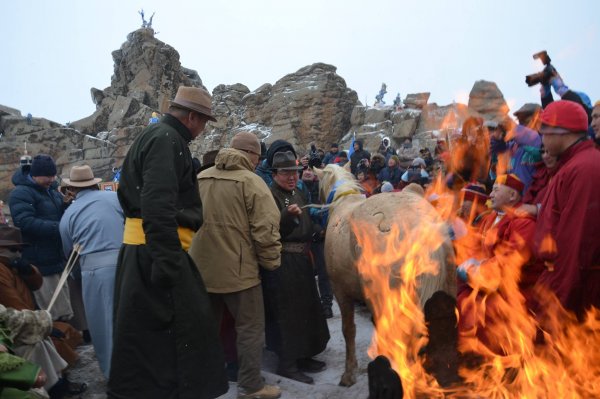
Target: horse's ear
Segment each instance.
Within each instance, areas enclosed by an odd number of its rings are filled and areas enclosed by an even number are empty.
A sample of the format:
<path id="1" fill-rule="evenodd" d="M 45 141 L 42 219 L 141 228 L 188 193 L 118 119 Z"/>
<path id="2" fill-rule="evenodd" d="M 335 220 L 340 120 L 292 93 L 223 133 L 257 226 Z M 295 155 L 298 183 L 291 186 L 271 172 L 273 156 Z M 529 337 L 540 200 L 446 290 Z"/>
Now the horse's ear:
<path id="1" fill-rule="evenodd" d="M 317 176 L 320 180 L 322 179 L 324 175 L 324 171 L 322 169 L 316 168 L 313 167 L 312 169 L 313 171 Z"/>

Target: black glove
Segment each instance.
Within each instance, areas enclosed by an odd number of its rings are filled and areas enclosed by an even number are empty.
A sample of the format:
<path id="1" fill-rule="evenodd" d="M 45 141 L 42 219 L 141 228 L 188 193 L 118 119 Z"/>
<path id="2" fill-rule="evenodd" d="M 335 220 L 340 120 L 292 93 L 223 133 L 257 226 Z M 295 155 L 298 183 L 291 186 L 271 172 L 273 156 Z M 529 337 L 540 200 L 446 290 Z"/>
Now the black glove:
<path id="1" fill-rule="evenodd" d="M 21 258 L 16 258 L 10 262 L 10 266 L 15 269 L 16 269 L 19 275 L 30 275 L 34 273 L 32 266 L 27 262 Z"/>

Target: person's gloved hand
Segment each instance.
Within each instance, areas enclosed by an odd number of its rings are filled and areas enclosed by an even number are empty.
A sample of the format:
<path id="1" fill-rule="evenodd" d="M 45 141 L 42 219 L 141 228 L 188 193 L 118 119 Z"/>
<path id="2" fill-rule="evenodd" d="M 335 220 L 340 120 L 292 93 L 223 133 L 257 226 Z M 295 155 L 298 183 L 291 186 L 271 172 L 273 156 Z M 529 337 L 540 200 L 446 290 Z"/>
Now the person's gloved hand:
<path id="1" fill-rule="evenodd" d="M 14 258 L 10 263 L 10 267 L 16 269 L 19 275 L 29 275 L 33 274 L 33 269 L 31 265 L 27 262 L 22 259 L 24 258 Z"/>
<path id="2" fill-rule="evenodd" d="M 460 280 L 464 282 L 468 282 L 468 274 L 471 270 L 475 271 L 479 268 L 480 264 L 478 260 L 473 258 L 469 258 L 464 262 L 460 265 L 458 266 L 457 271 L 457 275 Z"/>
<path id="3" fill-rule="evenodd" d="M 557 75 L 550 79 L 550 82 L 554 91 L 562 97 L 569 89 L 564 83 L 561 77 L 557 73 Z"/>

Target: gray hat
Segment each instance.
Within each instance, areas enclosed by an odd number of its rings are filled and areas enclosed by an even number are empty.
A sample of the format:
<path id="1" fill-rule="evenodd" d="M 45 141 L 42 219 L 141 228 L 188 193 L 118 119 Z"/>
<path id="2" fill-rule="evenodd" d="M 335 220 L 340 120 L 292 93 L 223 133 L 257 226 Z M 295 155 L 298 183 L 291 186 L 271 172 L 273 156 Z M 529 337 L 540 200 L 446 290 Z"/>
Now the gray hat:
<path id="1" fill-rule="evenodd" d="M 292 151 L 286 151 L 282 152 L 278 152 L 274 154 L 273 159 L 271 170 L 295 170 L 299 171 L 303 169 L 303 167 L 296 164 L 296 157 Z"/>

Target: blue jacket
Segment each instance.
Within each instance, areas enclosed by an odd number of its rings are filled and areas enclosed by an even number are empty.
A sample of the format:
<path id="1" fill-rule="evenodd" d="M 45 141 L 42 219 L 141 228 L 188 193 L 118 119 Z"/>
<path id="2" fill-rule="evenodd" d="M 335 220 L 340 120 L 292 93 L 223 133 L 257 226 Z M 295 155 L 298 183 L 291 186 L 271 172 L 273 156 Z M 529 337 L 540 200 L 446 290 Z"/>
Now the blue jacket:
<path id="1" fill-rule="evenodd" d="M 400 181 L 403 171 L 398 167 L 393 168 L 385 167 L 380 172 L 377 177 L 378 181 L 382 183 L 386 181 L 390 182 L 395 188 Z"/>
<path id="2" fill-rule="evenodd" d="M 16 187 L 9 195 L 9 206 L 14 225 L 21 229 L 23 241 L 30 245 L 23 247 L 23 259 L 36 266 L 44 276 L 61 273 L 65 264 L 59 228 L 59 223 L 65 208 L 61 195 L 57 190 L 57 186 L 55 182 L 48 191 L 30 180 L 28 173 L 19 169 L 13 175 L 12 182 Z"/>
<path id="3" fill-rule="evenodd" d="M 261 177 L 270 188 L 273 179 L 272 176 L 272 172 L 270 168 L 268 167 L 267 160 L 265 159 L 258 164 L 255 170 L 255 173 Z"/>
<path id="4" fill-rule="evenodd" d="M 336 158 L 339 156 L 341 151 L 338 150 L 336 153 L 331 153 L 331 151 L 327 152 L 324 157 L 323 160 L 323 164 L 325 165 L 332 164 L 334 163 Z"/>

